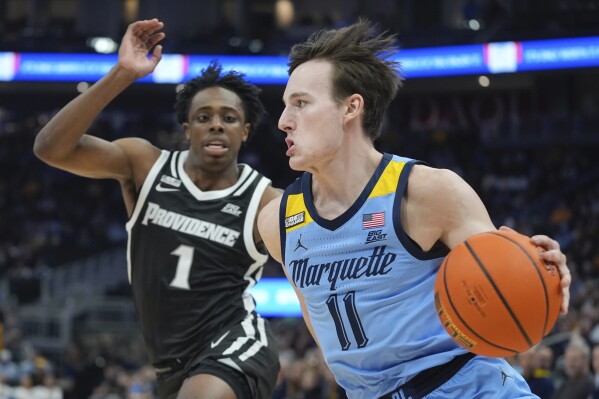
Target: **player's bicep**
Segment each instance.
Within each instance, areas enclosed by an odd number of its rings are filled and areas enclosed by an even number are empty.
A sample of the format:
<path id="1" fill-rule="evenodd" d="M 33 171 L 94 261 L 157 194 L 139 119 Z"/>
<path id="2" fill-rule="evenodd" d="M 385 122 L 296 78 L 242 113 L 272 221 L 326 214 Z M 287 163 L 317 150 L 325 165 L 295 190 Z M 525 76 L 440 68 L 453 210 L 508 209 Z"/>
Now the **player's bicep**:
<path id="1" fill-rule="evenodd" d="M 144 140 L 133 138 L 123 139 L 112 142 L 107 141 L 100 138 L 88 135 L 83 135 L 79 141 L 75 149 L 66 156 L 58 160 L 47 160 L 48 164 L 81 176 L 100 179 L 103 178 L 113 178 L 121 181 L 133 179 L 132 158 L 144 152 L 144 148 L 151 145 Z"/>
<path id="2" fill-rule="evenodd" d="M 261 237 L 270 255 L 277 261 L 282 264 L 282 259 L 279 226 L 279 220 L 278 220 L 281 197 L 279 196 L 268 203 L 261 211 L 258 217 L 258 229 Z"/>
<path id="3" fill-rule="evenodd" d="M 487 231 L 496 230 L 496 228 L 493 224 L 487 210 L 482 201 L 474 189 L 455 173 L 448 171 L 441 171 L 442 176 L 437 183 L 445 186 L 441 190 L 445 194 L 442 196 L 437 196 L 432 199 L 434 208 L 442 215 L 441 220 L 443 220 L 441 241 L 451 248 L 468 238 L 471 235 Z"/>

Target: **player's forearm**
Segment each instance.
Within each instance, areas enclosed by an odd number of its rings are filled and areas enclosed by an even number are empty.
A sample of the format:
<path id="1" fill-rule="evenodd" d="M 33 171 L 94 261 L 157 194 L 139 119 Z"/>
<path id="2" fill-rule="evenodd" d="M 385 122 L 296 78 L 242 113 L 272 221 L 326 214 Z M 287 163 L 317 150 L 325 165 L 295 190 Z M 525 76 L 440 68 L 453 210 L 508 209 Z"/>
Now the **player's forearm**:
<path id="1" fill-rule="evenodd" d="M 39 158 L 45 161 L 57 161 L 65 158 L 76 149 L 80 139 L 89 128 L 96 117 L 111 101 L 135 80 L 135 75 L 131 72 L 125 70 L 117 65 L 105 76 L 86 91 L 75 98 L 58 112 L 37 135 L 34 146 L 34 152 Z"/>

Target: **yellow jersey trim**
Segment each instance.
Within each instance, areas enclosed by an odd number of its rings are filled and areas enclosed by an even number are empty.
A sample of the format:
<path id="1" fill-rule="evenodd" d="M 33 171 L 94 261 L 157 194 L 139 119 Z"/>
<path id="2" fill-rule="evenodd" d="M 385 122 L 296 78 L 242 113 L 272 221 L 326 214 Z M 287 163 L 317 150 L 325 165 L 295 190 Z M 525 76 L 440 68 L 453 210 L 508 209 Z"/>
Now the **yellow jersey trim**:
<path id="1" fill-rule="evenodd" d="M 391 161 L 386 167 L 381 176 L 379 180 L 368 197 L 368 198 L 372 198 L 385 195 L 392 194 L 396 192 L 401 174 L 406 162 Z"/>
<path id="2" fill-rule="evenodd" d="M 303 194 L 294 194 L 288 195 L 285 211 L 285 226 L 287 233 L 296 229 L 307 225 L 313 221 L 306 207 Z"/>

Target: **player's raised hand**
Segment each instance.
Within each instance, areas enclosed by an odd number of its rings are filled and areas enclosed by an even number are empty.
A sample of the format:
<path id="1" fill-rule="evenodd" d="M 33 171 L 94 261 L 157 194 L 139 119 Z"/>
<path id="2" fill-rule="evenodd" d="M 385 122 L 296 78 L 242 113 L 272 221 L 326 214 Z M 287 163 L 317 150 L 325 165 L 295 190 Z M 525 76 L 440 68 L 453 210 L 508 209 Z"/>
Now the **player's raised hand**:
<path id="1" fill-rule="evenodd" d="M 162 46 L 157 44 L 164 39 L 165 33 L 160 31 L 164 27 L 164 23 L 155 18 L 155 19 L 134 22 L 129 25 L 120 45 L 118 62 L 121 67 L 133 73 L 136 79 L 146 76 L 153 71 L 160 60 L 162 55 Z M 148 57 L 152 48 L 154 48 L 150 57 Z"/>

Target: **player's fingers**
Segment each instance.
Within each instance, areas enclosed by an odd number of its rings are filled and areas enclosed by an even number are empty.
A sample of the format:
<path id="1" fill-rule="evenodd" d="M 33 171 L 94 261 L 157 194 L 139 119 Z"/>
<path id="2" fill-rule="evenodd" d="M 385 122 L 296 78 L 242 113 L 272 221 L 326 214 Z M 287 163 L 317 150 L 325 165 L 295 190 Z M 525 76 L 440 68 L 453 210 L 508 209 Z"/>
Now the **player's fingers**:
<path id="1" fill-rule="evenodd" d="M 162 47 L 161 45 L 157 45 L 154 49 L 152 53 L 152 61 L 154 64 L 156 66 L 162 57 Z"/>
<path id="2" fill-rule="evenodd" d="M 562 287 L 563 298 L 562 303 L 560 309 L 560 313 L 564 315 L 568 313 L 569 304 L 570 298 L 570 293 L 569 288 L 564 288 Z"/>
<path id="3" fill-rule="evenodd" d="M 151 25 L 147 26 L 144 30 L 143 34 L 142 39 L 145 43 L 146 42 L 150 39 L 156 36 L 161 29 L 163 29 L 164 25 L 163 23 L 157 20 Z"/>
<path id="4" fill-rule="evenodd" d="M 146 43 L 149 49 L 153 47 L 159 42 L 165 38 L 165 34 L 162 32 L 160 32 L 149 38 Z"/>
<path id="5" fill-rule="evenodd" d="M 556 249 L 559 250 L 560 246 L 558 242 L 545 235 L 536 235 L 531 237 L 531 239 L 535 245 L 541 246 L 547 250 L 552 250 Z"/>
<path id="6" fill-rule="evenodd" d="M 128 31 L 135 33 L 139 32 L 141 29 L 142 24 L 143 26 L 144 21 L 136 21 L 131 23 L 130 23 L 127 28 L 127 32 Z"/>
<path id="7" fill-rule="evenodd" d="M 570 271 L 567 265 L 567 260 L 566 255 L 562 253 L 560 249 L 553 249 L 541 253 L 540 255 L 543 260 L 557 266 L 560 276 L 563 298 L 560 312 L 565 315 L 568 311 L 570 297 L 570 293 L 569 289 L 571 284 L 572 279 Z"/>
<path id="8" fill-rule="evenodd" d="M 148 41 L 148 38 L 155 34 L 155 32 L 163 28 L 164 24 L 155 18 L 151 20 L 139 21 L 132 24 L 132 32 L 144 42 Z"/>
<path id="9" fill-rule="evenodd" d="M 135 36 L 140 37 L 142 36 L 145 30 L 145 26 L 147 25 L 147 21 L 143 20 L 141 21 L 136 21 L 132 23 L 128 26 L 127 31 L 128 31 L 134 34 Z"/>
<path id="10" fill-rule="evenodd" d="M 540 253 L 541 258 L 548 262 L 550 262 L 559 266 L 562 265 L 566 265 L 567 261 L 566 255 L 563 253 L 558 249 L 550 249 L 544 251 Z"/>
<path id="11" fill-rule="evenodd" d="M 507 226 L 501 226 L 498 230 L 505 231 L 515 232 L 516 231 L 511 228 Z"/>

